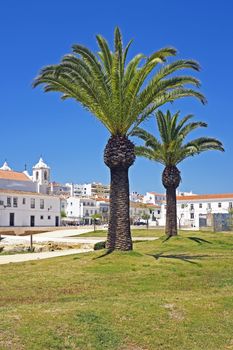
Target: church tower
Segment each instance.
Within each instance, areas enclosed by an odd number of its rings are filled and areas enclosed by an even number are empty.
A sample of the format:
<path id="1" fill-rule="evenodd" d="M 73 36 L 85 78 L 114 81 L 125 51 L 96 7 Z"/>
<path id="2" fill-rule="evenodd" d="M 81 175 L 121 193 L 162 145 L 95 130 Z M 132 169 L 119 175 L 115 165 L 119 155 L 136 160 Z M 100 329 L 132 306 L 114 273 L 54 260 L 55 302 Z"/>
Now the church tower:
<path id="1" fill-rule="evenodd" d="M 39 160 L 39 161 L 33 168 L 32 180 L 37 183 L 37 191 L 40 193 L 48 193 L 48 191 L 50 180 L 50 167 L 43 161 L 42 156 Z"/>

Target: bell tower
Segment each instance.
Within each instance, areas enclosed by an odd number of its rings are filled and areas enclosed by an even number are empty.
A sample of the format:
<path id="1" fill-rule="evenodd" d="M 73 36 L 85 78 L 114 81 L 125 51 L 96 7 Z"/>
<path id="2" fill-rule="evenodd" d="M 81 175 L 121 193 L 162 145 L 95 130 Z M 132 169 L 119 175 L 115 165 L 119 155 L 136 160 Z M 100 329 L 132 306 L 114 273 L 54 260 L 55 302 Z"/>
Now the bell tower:
<path id="1" fill-rule="evenodd" d="M 37 191 L 40 193 L 47 193 L 48 191 L 50 180 L 50 167 L 43 161 L 42 156 L 39 160 L 39 161 L 33 168 L 33 172 L 32 176 L 33 182 L 36 182 L 37 184 Z"/>

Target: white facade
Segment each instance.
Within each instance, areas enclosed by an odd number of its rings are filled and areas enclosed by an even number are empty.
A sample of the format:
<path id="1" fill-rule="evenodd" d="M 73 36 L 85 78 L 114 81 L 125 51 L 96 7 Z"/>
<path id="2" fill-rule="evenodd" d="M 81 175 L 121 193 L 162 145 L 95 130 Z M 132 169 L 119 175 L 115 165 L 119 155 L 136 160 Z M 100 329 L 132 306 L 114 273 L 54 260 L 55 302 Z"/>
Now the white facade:
<path id="1" fill-rule="evenodd" d="M 74 196 L 67 199 L 66 214 L 68 218 L 80 219 L 84 219 L 89 222 L 91 220 L 91 216 L 98 213 L 99 211 L 95 200 L 94 199 L 86 198 L 79 198 Z"/>
<path id="2" fill-rule="evenodd" d="M 145 203 L 157 205 L 162 204 L 160 203 L 166 199 L 166 198 L 165 194 L 162 194 L 154 192 L 147 192 L 145 196 L 143 198 L 143 203 Z"/>
<path id="3" fill-rule="evenodd" d="M 60 200 L 58 197 L 50 196 L 33 192 L 13 191 L 8 190 L 0 189 L 0 226 L 2 227 L 15 226 L 19 227 L 46 226 L 60 226 Z"/>
<path id="4" fill-rule="evenodd" d="M 192 195 L 187 196 L 183 195 L 181 196 L 177 196 L 177 223 L 180 228 L 185 227 L 189 227 L 198 228 L 202 225 L 202 221 L 205 221 L 208 215 L 208 214 L 227 213 L 232 209 L 233 205 L 233 194 L 224 194 L 202 195 Z M 166 206 L 165 201 L 161 207 L 161 218 L 159 221 L 159 225 L 164 226 L 166 219 Z"/>
<path id="5" fill-rule="evenodd" d="M 71 194 L 72 196 L 83 197 L 96 197 L 109 198 L 110 188 L 110 186 L 109 185 L 105 185 L 101 183 L 92 182 L 94 183 L 82 184 L 75 184 L 67 183 L 66 186 L 70 188 Z"/>

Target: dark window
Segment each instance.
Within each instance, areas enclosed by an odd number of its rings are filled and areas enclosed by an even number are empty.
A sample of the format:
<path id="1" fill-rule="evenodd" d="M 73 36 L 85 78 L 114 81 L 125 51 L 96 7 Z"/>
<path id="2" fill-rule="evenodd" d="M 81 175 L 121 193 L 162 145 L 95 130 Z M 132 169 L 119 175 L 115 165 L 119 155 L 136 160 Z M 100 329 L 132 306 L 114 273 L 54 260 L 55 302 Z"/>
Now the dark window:
<path id="1" fill-rule="evenodd" d="M 22 204 L 25 205 L 26 203 L 26 198 L 23 198 L 22 200 Z"/>
<path id="2" fill-rule="evenodd" d="M 7 197 L 7 207 L 11 207 L 11 197 Z"/>
<path id="3" fill-rule="evenodd" d="M 202 203 L 199 203 L 199 208 L 202 208 Z"/>
<path id="4" fill-rule="evenodd" d="M 181 204 L 181 208 L 184 209 L 185 207 L 185 205 L 183 204 Z"/>
<path id="5" fill-rule="evenodd" d="M 44 209 L 44 199 L 40 199 L 40 209 Z"/>
<path id="6" fill-rule="evenodd" d="M 35 199 L 33 198 L 31 198 L 31 208 L 33 208 L 34 210 L 35 206 Z"/>
<path id="7" fill-rule="evenodd" d="M 232 202 L 229 202 L 229 208 L 232 209 Z"/>
<path id="8" fill-rule="evenodd" d="M 211 209 L 211 203 L 208 203 L 208 209 Z"/>
<path id="9" fill-rule="evenodd" d="M 51 218 L 51 216 L 48 216 L 49 221 Z"/>
<path id="10" fill-rule="evenodd" d="M 2 200 L 0 200 L 0 205 L 4 205 L 4 201 Z"/>
<path id="11" fill-rule="evenodd" d="M 44 216 L 40 216 L 40 219 L 43 220 L 44 218 Z"/>
<path id="12" fill-rule="evenodd" d="M 222 203 L 218 203 L 218 207 L 221 208 L 222 207 Z"/>
<path id="13" fill-rule="evenodd" d="M 13 197 L 13 207 L 18 207 L 18 198 L 17 197 Z"/>
<path id="14" fill-rule="evenodd" d="M 190 209 L 193 210 L 194 208 L 194 204 L 190 204 Z"/>
<path id="15" fill-rule="evenodd" d="M 194 213 L 191 213 L 190 216 L 191 219 L 194 219 Z"/>

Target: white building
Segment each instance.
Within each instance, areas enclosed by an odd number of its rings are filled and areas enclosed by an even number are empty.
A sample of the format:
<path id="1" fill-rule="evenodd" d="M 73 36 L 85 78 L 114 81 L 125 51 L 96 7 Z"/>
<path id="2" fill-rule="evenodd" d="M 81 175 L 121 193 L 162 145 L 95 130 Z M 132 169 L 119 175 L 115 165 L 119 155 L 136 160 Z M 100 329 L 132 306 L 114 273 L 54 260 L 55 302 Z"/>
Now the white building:
<path id="1" fill-rule="evenodd" d="M 21 227 L 36 226 L 60 226 L 60 200 L 56 197 L 51 196 L 44 194 L 40 194 L 35 192 L 0 189 L 0 227 L 15 226 Z"/>
<path id="2" fill-rule="evenodd" d="M 68 218 L 71 218 L 76 219 L 80 222 L 84 220 L 86 224 L 87 224 L 91 223 L 92 215 L 97 214 L 98 212 L 98 208 L 94 199 L 88 198 L 81 198 L 73 196 L 74 197 L 70 197 L 67 199 L 66 214 Z"/>
<path id="3" fill-rule="evenodd" d="M 186 195 L 177 196 L 177 222 L 179 227 L 193 227 L 198 228 L 203 225 L 204 227 L 209 214 L 219 214 L 223 213 L 224 214 L 229 213 L 229 211 L 233 206 L 233 194 L 220 194 Z M 161 218 L 159 221 L 159 225 L 164 226 L 166 219 L 166 206 L 165 201 L 161 207 Z"/>
<path id="4" fill-rule="evenodd" d="M 110 185 L 105 185 L 101 183 L 100 183 L 92 182 L 94 183 L 82 184 L 75 184 L 67 183 L 66 186 L 70 188 L 71 193 L 73 196 L 82 197 L 96 197 L 109 198 L 110 190 Z"/>
<path id="5" fill-rule="evenodd" d="M 31 177 L 26 170 L 23 172 L 17 172 L 12 170 L 5 161 L 4 165 L 0 169 L 0 226 L 22 226 L 60 226 L 60 199 L 57 197 L 47 195 L 50 177 L 50 169 L 43 161 L 41 157 L 39 161 L 33 168 L 33 173 Z"/>
<path id="6" fill-rule="evenodd" d="M 166 195 L 165 194 L 161 194 L 156 192 L 147 192 L 145 196 L 143 198 L 143 203 L 153 204 L 155 205 L 159 205 L 166 199 Z"/>

